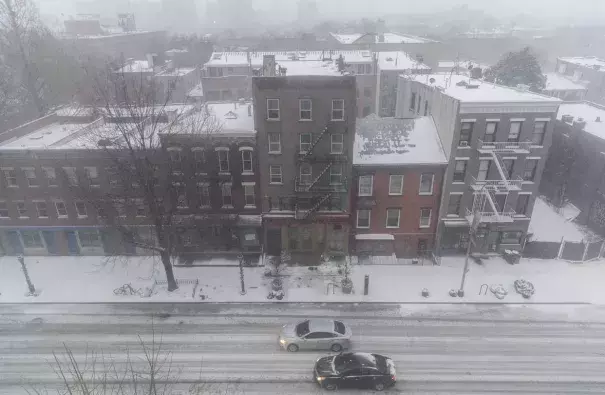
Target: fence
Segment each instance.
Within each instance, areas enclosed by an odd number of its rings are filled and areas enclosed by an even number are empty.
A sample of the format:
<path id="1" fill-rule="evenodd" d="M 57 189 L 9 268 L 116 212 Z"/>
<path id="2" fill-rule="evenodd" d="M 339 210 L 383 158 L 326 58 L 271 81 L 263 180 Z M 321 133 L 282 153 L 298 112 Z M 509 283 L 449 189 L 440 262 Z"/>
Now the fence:
<path id="1" fill-rule="evenodd" d="M 599 238 L 587 238 L 581 241 L 566 241 L 563 237 L 560 242 L 554 242 L 532 241 L 526 243 L 523 253 L 523 256 L 527 258 L 554 259 L 561 259 L 573 262 L 585 262 L 601 258 L 605 256 L 605 241 Z"/>

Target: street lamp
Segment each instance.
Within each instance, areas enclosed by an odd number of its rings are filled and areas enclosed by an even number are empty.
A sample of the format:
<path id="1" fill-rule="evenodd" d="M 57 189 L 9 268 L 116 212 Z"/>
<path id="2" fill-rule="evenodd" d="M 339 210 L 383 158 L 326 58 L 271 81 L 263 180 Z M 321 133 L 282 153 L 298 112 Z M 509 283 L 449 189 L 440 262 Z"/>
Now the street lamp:
<path id="1" fill-rule="evenodd" d="M 465 257 L 465 262 L 462 274 L 460 287 L 457 293 L 458 297 L 464 297 L 464 288 L 466 277 L 466 275 L 469 270 L 468 268 L 471 249 L 475 239 L 477 229 L 480 224 L 481 220 L 479 207 L 486 203 L 477 205 L 473 201 L 472 213 L 473 217 L 470 225 L 469 232 L 469 237 L 468 244 Z M 488 185 L 484 184 L 477 195 L 483 195 L 485 187 Z"/>
<path id="2" fill-rule="evenodd" d="M 20 254 L 17 258 L 20 264 L 25 277 L 26 282 L 28 286 L 29 291 L 29 295 L 34 296 L 36 296 L 36 291 L 34 286 L 29 276 L 29 274 L 26 266 L 24 261 L 24 257 Z"/>
<path id="3" fill-rule="evenodd" d="M 240 294 L 245 296 L 246 292 L 245 286 L 244 271 L 243 265 L 244 261 L 244 257 L 243 254 L 239 254 L 238 257 L 239 261 L 239 265 L 240 279 L 241 287 Z"/>

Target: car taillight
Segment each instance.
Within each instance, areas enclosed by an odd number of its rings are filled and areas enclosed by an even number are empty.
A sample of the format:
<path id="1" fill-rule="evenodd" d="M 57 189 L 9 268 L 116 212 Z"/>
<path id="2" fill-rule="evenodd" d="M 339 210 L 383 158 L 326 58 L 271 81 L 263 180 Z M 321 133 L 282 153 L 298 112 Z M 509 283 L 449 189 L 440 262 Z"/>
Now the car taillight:
<path id="1" fill-rule="evenodd" d="M 391 377 L 392 381 L 396 381 L 396 379 L 395 375 L 392 375 Z"/>

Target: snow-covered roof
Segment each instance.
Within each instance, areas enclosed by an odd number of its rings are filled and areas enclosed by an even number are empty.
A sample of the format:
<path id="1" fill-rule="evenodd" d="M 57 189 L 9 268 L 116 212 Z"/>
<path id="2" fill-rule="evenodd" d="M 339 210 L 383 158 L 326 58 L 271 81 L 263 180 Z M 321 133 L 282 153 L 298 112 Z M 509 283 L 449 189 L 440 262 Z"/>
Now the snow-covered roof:
<path id="1" fill-rule="evenodd" d="M 265 55 L 274 55 L 276 62 L 285 61 L 294 61 L 298 60 L 311 61 L 336 60 L 341 54 L 347 63 L 371 63 L 373 60 L 371 51 L 364 50 L 325 50 L 323 51 L 253 51 L 245 52 L 241 51 L 229 52 L 213 52 L 210 58 L 205 64 L 205 66 L 250 66 L 256 68 L 262 67 L 263 63 L 263 59 Z"/>
<path id="2" fill-rule="evenodd" d="M 581 90 L 587 90 L 587 87 L 564 76 L 560 74 L 556 73 L 546 73 L 547 80 L 546 83 L 545 91 L 558 91 Z"/>
<path id="3" fill-rule="evenodd" d="M 153 68 L 149 64 L 148 60 L 130 60 L 129 62 L 119 69 L 117 72 L 122 73 L 144 73 L 149 72 L 149 73 L 153 72 Z"/>
<path id="4" fill-rule="evenodd" d="M 356 33 L 352 34 L 346 34 L 330 33 L 331 36 L 336 39 L 339 43 L 347 45 L 356 43 L 360 39 L 369 35 L 374 36 L 372 41 L 375 43 L 400 44 L 417 44 L 435 42 L 434 40 L 406 34 L 388 32 L 381 35 L 369 33 L 367 34 Z"/>
<path id="5" fill-rule="evenodd" d="M 253 106 L 251 102 L 223 102 L 219 103 L 207 103 L 204 108 L 198 111 L 194 111 L 185 116 L 178 119 L 176 123 L 171 124 L 167 132 L 174 134 L 182 133 L 185 134 L 191 133 L 192 128 L 197 128 L 201 125 L 208 128 L 208 133 L 217 135 L 246 136 L 255 135 Z M 207 108 L 208 113 L 205 112 Z"/>
<path id="6" fill-rule="evenodd" d="M 357 166 L 376 166 L 437 164 L 446 164 L 447 160 L 432 117 L 409 118 L 405 119 L 399 118 L 382 118 L 372 114 L 367 117 L 358 120 L 356 124 L 356 134 L 354 148 L 353 164 Z"/>
<path id="7" fill-rule="evenodd" d="M 201 82 L 198 84 L 192 89 L 188 92 L 187 96 L 192 97 L 202 97 L 204 96 L 203 91 L 203 87 Z"/>
<path id="8" fill-rule="evenodd" d="M 475 68 L 476 67 L 480 68 L 484 70 L 490 67 L 488 64 L 483 64 L 475 61 L 467 60 L 462 60 L 458 61 L 438 61 L 438 69 L 444 69 L 444 71 L 449 71 L 456 68 L 456 64 L 460 70 L 468 70 L 471 65 Z"/>
<path id="9" fill-rule="evenodd" d="M 40 149 L 55 148 L 54 145 L 69 137 L 91 123 L 84 123 L 52 122 L 28 134 L 0 143 L 0 149 Z"/>
<path id="10" fill-rule="evenodd" d="M 430 67 L 414 58 L 404 51 L 383 51 L 377 53 L 379 66 L 380 70 L 399 70 L 403 71 L 408 70 L 417 70 L 421 69 L 426 70 L 430 70 Z"/>
<path id="11" fill-rule="evenodd" d="M 605 60 L 592 56 L 590 57 L 559 57 L 560 61 L 568 62 L 579 66 L 588 67 L 596 67 L 601 71 L 605 72 Z"/>
<path id="12" fill-rule="evenodd" d="M 344 75 L 338 69 L 336 61 L 314 61 L 316 60 L 308 61 L 297 60 L 299 61 L 282 61 L 276 62 L 278 66 L 280 66 L 286 69 L 286 76 L 314 75 L 318 75 L 339 76 Z"/>
<path id="13" fill-rule="evenodd" d="M 533 234 L 531 241 L 556 242 L 561 242 L 563 237 L 565 241 L 576 242 L 580 242 L 588 235 L 579 226 L 559 213 L 549 204 L 541 198 L 537 198 L 535 203 L 530 222 L 528 232 Z"/>
<path id="14" fill-rule="evenodd" d="M 454 75 L 450 73 L 442 74 L 410 75 L 404 77 L 426 85 L 436 87 L 444 93 L 462 102 L 475 103 L 514 102 L 522 103 L 526 102 L 531 103 L 551 103 L 555 104 L 562 101 L 559 99 L 523 90 L 490 83 L 485 81 L 475 79 L 462 75 Z"/>
<path id="15" fill-rule="evenodd" d="M 71 106 L 67 106 L 56 110 L 56 116 L 63 117 L 89 117 L 93 116 L 94 112 L 93 107 Z"/>
<path id="16" fill-rule="evenodd" d="M 178 68 L 168 69 L 161 71 L 156 74 L 156 76 L 173 77 L 179 77 L 184 76 L 191 73 L 195 71 L 197 69 L 193 68 L 186 67 L 184 68 Z"/>
<path id="17" fill-rule="evenodd" d="M 605 140 L 605 107 L 588 102 L 582 102 L 580 103 L 564 103 L 559 106 L 559 110 L 557 115 L 557 119 L 561 120 L 564 115 L 569 115 L 573 116 L 575 121 L 581 118 L 586 124 L 583 129 L 584 131 L 604 140 Z M 600 121 L 596 121 L 598 117 Z"/>

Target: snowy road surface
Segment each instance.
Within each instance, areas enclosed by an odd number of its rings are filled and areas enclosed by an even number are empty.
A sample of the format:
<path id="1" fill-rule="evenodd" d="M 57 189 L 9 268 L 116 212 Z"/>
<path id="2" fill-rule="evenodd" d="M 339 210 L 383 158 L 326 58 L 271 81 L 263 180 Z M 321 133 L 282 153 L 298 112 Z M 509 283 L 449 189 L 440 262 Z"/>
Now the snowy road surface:
<path id="1" fill-rule="evenodd" d="M 138 341 L 138 335 L 150 345 L 154 330 L 156 342 L 161 340 L 162 349 L 171 353 L 173 377 L 177 376 L 180 383 L 174 390 L 174 394 L 190 394 L 189 386 L 201 382 L 194 394 L 301 394 L 320 393 L 311 381 L 312 365 L 321 352 L 286 353 L 278 349 L 276 340 L 280 325 L 307 316 L 341 316 L 354 330 L 353 349 L 390 355 L 397 363 L 399 384 L 388 393 L 443 394 L 533 394 L 570 394 L 603 393 L 605 386 L 605 323 L 602 319 L 579 322 L 579 317 L 604 317 L 601 307 L 580 306 L 581 313 L 571 314 L 576 307 L 551 306 L 546 310 L 516 306 L 412 306 L 368 304 L 362 305 L 242 305 L 120 304 L 116 305 L 0 305 L 0 394 L 25 394 L 28 387 L 56 388 L 59 380 L 52 366 L 53 352 L 60 353 L 65 342 L 78 362 L 91 361 L 91 351 L 102 352 L 106 362 L 102 367 L 98 358 L 96 369 L 97 374 L 106 369 L 110 360 L 118 371 L 130 361 L 137 370 L 143 370 L 145 362 Z M 358 390 L 340 393 L 363 393 Z"/>

